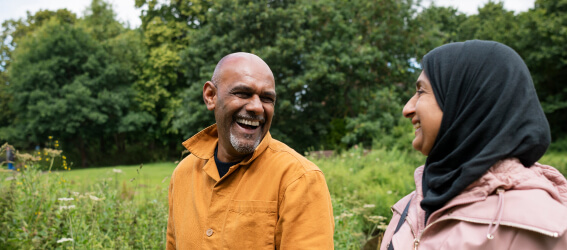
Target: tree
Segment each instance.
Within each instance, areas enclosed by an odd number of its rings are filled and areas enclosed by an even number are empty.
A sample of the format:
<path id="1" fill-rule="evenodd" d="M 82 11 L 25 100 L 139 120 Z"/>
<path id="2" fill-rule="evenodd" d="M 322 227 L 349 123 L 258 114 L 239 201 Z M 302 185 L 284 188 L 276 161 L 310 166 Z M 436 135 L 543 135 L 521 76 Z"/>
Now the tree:
<path id="1" fill-rule="evenodd" d="M 255 53 L 265 60 L 275 74 L 278 97 L 272 134 L 300 151 L 310 146 L 330 148 L 338 147 L 344 134 L 345 119 L 353 118 L 366 111 L 373 98 L 373 91 L 405 81 L 414 73 L 407 70 L 413 67 L 409 62 L 418 52 L 415 46 L 418 36 L 409 21 L 413 14 L 413 1 L 381 1 L 379 5 L 365 1 L 250 1 L 216 1 L 205 17 L 206 23 L 192 32 L 188 47 L 181 54 L 187 89 L 172 99 L 178 108 L 171 111 L 173 129 L 188 137 L 210 123 L 212 118 L 202 104 L 200 96 L 203 83 L 210 79 L 216 63 L 221 57 L 232 52 L 243 51 Z"/>
<path id="2" fill-rule="evenodd" d="M 118 66 L 111 63 L 112 57 L 85 30 L 67 23 L 62 23 L 56 19 L 51 19 L 31 35 L 22 38 L 18 46 L 14 51 L 11 66 L 9 71 L 10 83 L 8 90 L 13 95 L 12 109 L 17 116 L 12 126 L 25 136 L 28 141 L 38 141 L 42 138 L 52 135 L 65 140 L 69 140 L 80 149 L 83 167 L 87 164 L 87 141 L 98 136 L 114 120 L 126 115 L 129 104 L 127 86 L 120 82 L 121 76 Z"/>

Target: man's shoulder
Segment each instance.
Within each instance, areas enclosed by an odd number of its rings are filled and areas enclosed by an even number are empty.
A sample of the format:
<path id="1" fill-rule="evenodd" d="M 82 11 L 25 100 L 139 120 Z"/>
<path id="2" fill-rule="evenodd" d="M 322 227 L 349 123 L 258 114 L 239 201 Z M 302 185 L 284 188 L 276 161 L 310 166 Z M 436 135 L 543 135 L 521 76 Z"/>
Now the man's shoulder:
<path id="1" fill-rule="evenodd" d="M 300 168 L 304 171 L 321 171 L 315 164 L 305 157 L 284 143 L 278 140 L 272 138 L 272 139 L 268 147 L 269 155 L 275 160 L 283 165 L 290 167 L 296 167 Z"/>
<path id="2" fill-rule="evenodd" d="M 203 161 L 203 160 L 190 153 L 182 159 L 175 168 L 173 172 L 173 176 L 181 174 L 186 173 L 192 169 L 196 165 L 194 164 L 199 164 L 199 162 Z"/>

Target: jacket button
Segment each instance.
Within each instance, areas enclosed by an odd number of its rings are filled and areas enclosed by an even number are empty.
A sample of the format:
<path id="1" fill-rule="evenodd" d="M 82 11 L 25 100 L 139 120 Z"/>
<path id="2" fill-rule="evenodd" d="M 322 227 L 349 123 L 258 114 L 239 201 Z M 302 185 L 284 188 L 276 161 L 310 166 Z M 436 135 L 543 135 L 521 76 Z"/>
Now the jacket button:
<path id="1" fill-rule="evenodd" d="M 214 232 L 213 229 L 210 228 L 206 230 L 206 234 L 208 237 L 212 236 Z"/>

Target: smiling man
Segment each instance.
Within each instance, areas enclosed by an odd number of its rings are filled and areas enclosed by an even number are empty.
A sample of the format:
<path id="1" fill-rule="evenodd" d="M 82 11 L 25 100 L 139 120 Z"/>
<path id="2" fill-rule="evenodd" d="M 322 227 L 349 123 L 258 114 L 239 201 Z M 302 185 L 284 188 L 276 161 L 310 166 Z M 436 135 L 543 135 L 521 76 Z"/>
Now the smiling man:
<path id="1" fill-rule="evenodd" d="M 174 170 L 169 189 L 169 214 L 167 230 L 167 249 L 333 249 L 334 220 L 329 192 L 323 175 L 317 166 L 284 144 L 272 138 L 269 131 L 274 113 L 276 94 L 274 77 L 268 65 L 256 55 L 241 52 L 228 55 L 219 61 L 213 74 L 212 80 L 205 83 L 203 89 L 203 98 L 208 110 L 213 111 L 216 123 L 193 136 L 182 144 L 191 152 Z"/>

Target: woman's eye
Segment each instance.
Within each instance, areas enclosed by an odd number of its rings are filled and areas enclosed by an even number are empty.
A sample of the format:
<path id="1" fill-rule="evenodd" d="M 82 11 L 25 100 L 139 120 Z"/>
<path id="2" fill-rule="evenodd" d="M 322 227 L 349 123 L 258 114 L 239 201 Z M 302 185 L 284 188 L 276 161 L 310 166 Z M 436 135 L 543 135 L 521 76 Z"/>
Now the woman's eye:
<path id="1" fill-rule="evenodd" d="M 418 96 L 426 92 L 422 90 L 418 90 L 415 92 L 419 95 Z"/>

